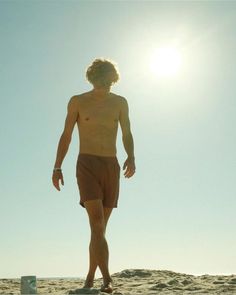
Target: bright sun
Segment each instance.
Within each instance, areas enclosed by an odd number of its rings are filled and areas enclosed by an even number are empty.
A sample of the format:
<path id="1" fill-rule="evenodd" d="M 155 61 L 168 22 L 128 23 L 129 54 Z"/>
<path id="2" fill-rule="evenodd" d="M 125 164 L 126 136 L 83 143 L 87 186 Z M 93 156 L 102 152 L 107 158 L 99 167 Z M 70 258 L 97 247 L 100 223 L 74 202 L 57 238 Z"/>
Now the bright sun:
<path id="1" fill-rule="evenodd" d="M 160 47 L 155 50 L 151 56 L 150 61 L 150 70 L 158 76 L 172 76 L 176 75 L 179 71 L 182 63 L 182 58 L 180 53 L 177 48 L 171 47 Z"/>

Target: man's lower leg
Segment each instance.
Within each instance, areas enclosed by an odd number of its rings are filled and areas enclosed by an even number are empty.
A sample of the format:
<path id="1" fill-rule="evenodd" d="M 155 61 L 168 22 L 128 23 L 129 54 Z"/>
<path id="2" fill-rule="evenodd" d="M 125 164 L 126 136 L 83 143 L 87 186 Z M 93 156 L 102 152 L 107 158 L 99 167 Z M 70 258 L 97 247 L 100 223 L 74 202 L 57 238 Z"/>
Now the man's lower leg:
<path id="1" fill-rule="evenodd" d="M 98 265 L 97 262 L 95 255 L 93 253 L 91 245 L 91 241 L 89 247 L 89 269 L 85 282 L 84 288 L 92 288 L 96 270 Z"/>
<path id="2" fill-rule="evenodd" d="M 96 270 L 98 266 L 98 261 L 97 263 L 96 257 L 92 250 L 91 243 L 90 241 L 89 250 L 89 270 L 86 279 L 84 287 L 90 288 L 93 287 L 93 283 L 95 275 Z M 107 222 L 110 214 L 108 214 L 106 219 L 105 222 L 105 229 L 104 236 L 106 232 Z"/>
<path id="3" fill-rule="evenodd" d="M 102 274 L 104 281 L 106 281 L 111 280 L 111 279 L 108 268 L 108 262 L 109 256 L 108 245 L 104 235 L 104 233 L 98 232 L 92 232 L 91 239 L 91 247 L 92 257 L 94 256 Z M 90 269 L 93 270 L 95 269 Z"/>

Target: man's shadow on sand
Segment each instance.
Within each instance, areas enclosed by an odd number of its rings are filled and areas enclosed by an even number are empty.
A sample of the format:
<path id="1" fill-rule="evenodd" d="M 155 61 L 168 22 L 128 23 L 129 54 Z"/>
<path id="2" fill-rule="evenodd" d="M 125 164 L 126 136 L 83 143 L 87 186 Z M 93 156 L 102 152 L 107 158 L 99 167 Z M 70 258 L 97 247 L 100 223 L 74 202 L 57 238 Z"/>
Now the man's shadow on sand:
<path id="1" fill-rule="evenodd" d="M 108 293 L 101 292 L 100 289 L 90 288 L 92 289 L 88 288 L 77 288 L 79 289 L 71 290 L 70 290 L 68 294 L 78 294 L 82 295 L 93 294 L 106 294 Z"/>

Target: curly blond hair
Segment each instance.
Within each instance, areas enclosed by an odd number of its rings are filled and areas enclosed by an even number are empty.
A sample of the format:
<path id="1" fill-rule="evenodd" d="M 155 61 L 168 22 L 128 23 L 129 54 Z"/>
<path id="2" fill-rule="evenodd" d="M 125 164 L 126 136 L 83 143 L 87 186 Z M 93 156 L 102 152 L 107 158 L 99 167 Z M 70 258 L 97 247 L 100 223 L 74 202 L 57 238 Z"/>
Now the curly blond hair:
<path id="1" fill-rule="evenodd" d="M 89 82 L 95 86 L 102 87 L 109 87 L 115 83 L 119 80 L 119 75 L 118 70 L 115 63 L 110 60 L 102 58 L 98 58 L 93 61 L 93 63 L 87 68 L 86 73 L 86 77 Z"/>

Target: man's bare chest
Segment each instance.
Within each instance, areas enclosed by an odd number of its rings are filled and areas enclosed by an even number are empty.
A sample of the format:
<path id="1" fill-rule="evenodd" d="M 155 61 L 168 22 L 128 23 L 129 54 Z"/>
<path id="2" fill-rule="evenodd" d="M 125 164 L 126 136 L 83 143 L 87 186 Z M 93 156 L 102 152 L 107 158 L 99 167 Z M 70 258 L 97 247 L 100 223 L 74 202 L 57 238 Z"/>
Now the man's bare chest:
<path id="1" fill-rule="evenodd" d="M 101 125 L 109 127 L 114 127 L 117 123 L 119 119 L 119 108 L 117 104 L 107 103 L 108 104 L 102 103 L 100 103 L 95 104 L 86 104 L 82 105 L 79 109 L 79 124 L 86 125 L 97 125 L 97 126 Z"/>

